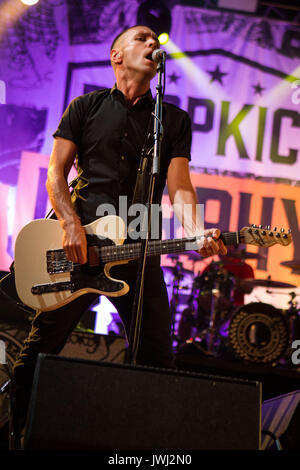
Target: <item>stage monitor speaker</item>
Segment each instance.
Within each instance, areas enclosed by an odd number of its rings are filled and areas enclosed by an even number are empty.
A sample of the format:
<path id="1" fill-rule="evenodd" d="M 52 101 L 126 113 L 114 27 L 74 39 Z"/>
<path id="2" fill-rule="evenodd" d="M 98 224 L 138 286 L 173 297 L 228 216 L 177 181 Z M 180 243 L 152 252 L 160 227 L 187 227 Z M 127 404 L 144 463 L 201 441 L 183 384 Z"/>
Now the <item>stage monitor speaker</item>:
<path id="1" fill-rule="evenodd" d="M 174 370 L 153 368 L 123 364 L 77 360 L 48 355 L 39 355 L 35 375 L 24 442 L 24 450 L 78 449 L 83 450 L 171 450 L 260 449 L 261 383 L 203 375 Z"/>
<path id="2" fill-rule="evenodd" d="M 282 395 L 263 402 L 262 407 L 262 442 L 261 446 L 263 450 L 300 450 L 300 390 L 298 390 L 293 392 Z"/>

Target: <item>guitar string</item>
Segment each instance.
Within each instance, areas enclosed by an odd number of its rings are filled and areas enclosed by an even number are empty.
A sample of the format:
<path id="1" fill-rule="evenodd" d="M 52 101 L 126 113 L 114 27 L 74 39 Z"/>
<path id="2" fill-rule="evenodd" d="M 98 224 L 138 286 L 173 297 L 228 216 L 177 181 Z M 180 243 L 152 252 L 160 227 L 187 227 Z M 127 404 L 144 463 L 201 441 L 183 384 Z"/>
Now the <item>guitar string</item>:
<path id="1" fill-rule="evenodd" d="M 101 261 L 106 262 L 111 261 L 128 259 L 137 257 L 140 253 L 141 246 L 139 242 L 134 244 L 126 245 L 117 245 L 100 247 L 96 247 L 100 253 Z M 158 254 L 162 254 L 172 252 L 193 251 L 192 247 L 188 250 L 183 249 L 186 243 L 196 243 L 196 238 L 187 238 L 163 241 L 165 240 L 152 240 L 148 246 L 148 251 L 147 253 L 149 256 Z M 50 263 L 55 272 L 70 270 L 74 267 L 79 265 L 79 263 L 73 263 L 67 259 L 64 250 L 55 250 L 56 254 L 58 252 L 62 255 L 62 259 L 58 260 L 58 259 L 50 261 Z M 242 233 L 236 232 L 222 233 L 222 235 L 225 241 L 230 241 L 233 243 L 236 239 L 237 235 L 241 240 L 243 237 Z"/>
<path id="2" fill-rule="evenodd" d="M 139 242 L 134 244 L 126 245 L 114 245 L 110 246 L 96 247 L 100 253 L 101 262 L 106 262 L 133 258 L 137 257 L 140 253 L 141 246 Z M 174 253 L 186 251 L 193 251 L 192 247 L 188 250 L 184 249 L 184 245 L 188 242 L 193 243 L 197 242 L 195 238 L 186 239 L 164 240 L 152 240 L 149 245 L 147 254 L 150 256 L 152 255 L 165 254 L 172 252 Z M 53 266 L 55 262 L 55 272 L 59 272 L 56 270 L 71 270 L 73 267 L 81 265 L 78 263 L 73 263 L 67 259 L 64 250 L 54 250 L 62 254 L 63 258 L 59 260 L 55 260 L 50 262 Z M 243 232 L 226 232 L 222 234 L 226 244 L 232 243 L 234 245 L 237 237 L 242 243 L 245 237 Z"/>
<path id="3" fill-rule="evenodd" d="M 95 247 L 98 252 L 97 254 L 101 261 L 105 263 L 106 262 L 136 258 L 140 255 L 141 243 L 133 243 L 135 244 L 121 245 L 108 245 L 100 247 L 96 245 L 90 245 Z M 186 239 L 162 240 L 151 240 L 149 244 L 147 253 L 149 256 L 163 254 L 190 251 L 195 250 L 191 246 L 188 250 L 185 245 L 187 243 L 196 243 L 196 238 L 184 238 Z M 81 265 L 78 263 L 73 263 L 67 259 L 65 251 L 61 248 L 56 250 L 49 250 L 47 253 L 47 270 L 51 273 L 56 273 L 70 271 L 75 267 Z M 222 235 L 226 245 L 231 244 L 235 245 L 238 241 L 241 243 L 245 242 L 245 238 L 246 232 L 224 232 Z M 51 259 L 52 252 L 56 255 L 60 255 L 60 258 Z M 261 242 L 260 246 L 264 246 L 264 242 L 259 236 Z M 253 237 L 256 243 L 259 241 Z M 277 238 L 276 242 L 280 241 Z"/>

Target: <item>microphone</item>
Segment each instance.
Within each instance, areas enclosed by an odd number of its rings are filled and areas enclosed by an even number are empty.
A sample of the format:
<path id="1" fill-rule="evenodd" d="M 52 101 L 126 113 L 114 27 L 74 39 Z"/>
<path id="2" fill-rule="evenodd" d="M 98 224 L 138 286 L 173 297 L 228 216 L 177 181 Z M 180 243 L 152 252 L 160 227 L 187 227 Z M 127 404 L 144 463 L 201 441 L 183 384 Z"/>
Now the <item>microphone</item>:
<path id="1" fill-rule="evenodd" d="M 166 52 L 164 50 L 160 49 L 157 49 L 153 51 L 152 56 L 152 60 L 155 62 L 159 63 L 165 60 L 166 56 Z"/>

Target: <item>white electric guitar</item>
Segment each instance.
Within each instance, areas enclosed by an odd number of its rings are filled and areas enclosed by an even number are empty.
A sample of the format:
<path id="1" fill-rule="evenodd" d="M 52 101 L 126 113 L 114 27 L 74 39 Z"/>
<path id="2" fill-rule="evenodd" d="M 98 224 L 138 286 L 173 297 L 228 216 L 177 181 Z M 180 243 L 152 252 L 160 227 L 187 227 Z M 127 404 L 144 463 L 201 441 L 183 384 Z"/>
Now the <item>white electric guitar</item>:
<path id="1" fill-rule="evenodd" d="M 121 296 L 129 292 L 129 286 L 121 280 L 113 279 L 110 275 L 111 266 L 122 264 L 139 257 L 141 250 L 141 242 L 123 244 L 126 236 L 126 228 L 122 218 L 115 216 L 106 216 L 83 227 L 86 231 L 88 250 L 88 261 L 84 266 L 68 260 L 62 246 L 62 238 L 63 234 L 59 221 L 52 219 L 40 219 L 32 221 L 23 228 L 18 235 L 15 246 L 15 260 L 14 264 L 16 289 L 20 300 L 29 307 L 43 311 L 54 310 L 70 302 L 79 296 L 88 293 L 95 293 L 113 297 Z M 265 247 L 269 247 L 276 244 L 288 245 L 292 242 L 291 232 L 269 230 L 261 227 L 251 226 L 242 228 L 239 232 L 222 232 L 221 237 L 225 245 L 248 244 Z M 147 256 L 197 250 L 197 243 L 195 238 L 186 238 L 182 239 L 149 241 Z"/>

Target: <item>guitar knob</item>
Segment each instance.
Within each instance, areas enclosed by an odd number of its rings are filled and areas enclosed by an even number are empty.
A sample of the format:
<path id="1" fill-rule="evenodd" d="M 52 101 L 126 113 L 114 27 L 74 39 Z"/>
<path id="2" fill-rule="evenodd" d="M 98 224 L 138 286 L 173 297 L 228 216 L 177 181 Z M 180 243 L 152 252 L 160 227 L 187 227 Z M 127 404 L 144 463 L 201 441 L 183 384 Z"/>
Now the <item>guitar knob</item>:
<path id="1" fill-rule="evenodd" d="M 269 236 L 272 237 L 273 237 L 273 232 L 269 232 Z"/>

